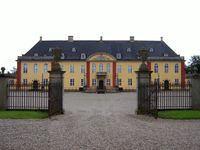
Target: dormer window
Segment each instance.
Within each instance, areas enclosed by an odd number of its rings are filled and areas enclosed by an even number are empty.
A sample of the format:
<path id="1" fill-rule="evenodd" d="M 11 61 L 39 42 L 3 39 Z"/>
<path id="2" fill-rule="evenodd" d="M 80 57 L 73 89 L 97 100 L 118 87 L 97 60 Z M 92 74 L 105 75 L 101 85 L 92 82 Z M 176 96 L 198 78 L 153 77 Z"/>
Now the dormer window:
<path id="1" fill-rule="evenodd" d="M 38 53 L 34 53 L 34 56 L 37 57 L 38 55 Z"/>
<path id="2" fill-rule="evenodd" d="M 164 53 L 164 57 L 168 57 L 168 54 L 166 53 Z"/>
<path id="3" fill-rule="evenodd" d="M 152 52 L 155 50 L 152 48 L 151 47 L 149 51 Z"/>
<path id="4" fill-rule="evenodd" d="M 61 59 L 64 59 L 65 58 L 65 54 L 63 52 L 61 55 Z"/>
<path id="5" fill-rule="evenodd" d="M 116 55 L 117 59 L 121 59 L 121 53 L 117 53 Z"/>
<path id="6" fill-rule="evenodd" d="M 81 59 L 86 59 L 86 54 L 85 53 L 81 53 Z"/>
<path id="7" fill-rule="evenodd" d="M 131 52 L 131 48 L 127 48 L 127 52 Z"/>
<path id="8" fill-rule="evenodd" d="M 76 52 L 76 48 L 72 48 L 72 52 Z"/>
<path id="9" fill-rule="evenodd" d="M 49 48 L 49 52 L 52 52 L 52 48 Z"/>

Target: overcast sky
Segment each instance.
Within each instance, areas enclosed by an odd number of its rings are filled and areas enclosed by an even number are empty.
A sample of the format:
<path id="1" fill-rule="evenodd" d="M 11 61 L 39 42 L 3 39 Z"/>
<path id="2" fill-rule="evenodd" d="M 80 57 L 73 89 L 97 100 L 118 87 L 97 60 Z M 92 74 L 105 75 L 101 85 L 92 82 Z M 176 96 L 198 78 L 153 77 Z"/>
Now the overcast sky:
<path id="1" fill-rule="evenodd" d="M 44 40 L 67 40 L 68 35 L 73 35 L 75 40 L 98 40 L 101 35 L 104 40 L 128 40 L 130 36 L 135 36 L 135 40 L 159 40 L 162 35 L 166 43 L 177 53 L 189 60 L 190 56 L 195 55 L 200 55 L 200 0 L 0 0 L 0 67 L 5 66 L 9 70 L 16 65 L 17 56 L 20 56 L 25 53 L 39 41 L 39 37 L 42 36 Z"/>

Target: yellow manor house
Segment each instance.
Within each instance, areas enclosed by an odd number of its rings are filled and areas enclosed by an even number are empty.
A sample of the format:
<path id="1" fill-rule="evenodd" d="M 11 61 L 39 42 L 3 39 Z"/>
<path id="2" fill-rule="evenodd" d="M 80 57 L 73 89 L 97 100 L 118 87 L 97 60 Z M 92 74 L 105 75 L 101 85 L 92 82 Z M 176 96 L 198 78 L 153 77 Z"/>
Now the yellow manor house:
<path id="1" fill-rule="evenodd" d="M 161 83 L 166 83 L 185 84 L 184 58 L 177 54 L 164 42 L 162 36 L 160 41 L 147 41 L 135 40 L 132 35 L 129 40 L 103 40 L 102 36 L 99 40 L 74 40 L 72 36 L 68 36 L 68 40 L 43 41 L 41 36 L 40 39 L 26 54 L 18 57 L 17 62 L 17 84 L 26 84 L 31 82 L 48 83 L 49 75 L 48 71 L 51 69 L 51 61 L 53 60 L 52 53 L 52 49 L 56 48 L 60 48 L 62 52 L 60 64 L 63 71 L 65 71 L 64 78 L 64 90 L 80 90 L 84 88 L 88 91 L 95 92 L 97 88 L 101 88 L 107 91 L 112 91 L 118 89 L 126 91 L 136 89 L 136 75 L 135 71 L 138 71 L 141 61 L 138 55 L 138 51 L 142 49 L 149 49 L 149 56 L 147 62 L 148 69 L 152 71 L 152 81 L 158 81 Z"/>

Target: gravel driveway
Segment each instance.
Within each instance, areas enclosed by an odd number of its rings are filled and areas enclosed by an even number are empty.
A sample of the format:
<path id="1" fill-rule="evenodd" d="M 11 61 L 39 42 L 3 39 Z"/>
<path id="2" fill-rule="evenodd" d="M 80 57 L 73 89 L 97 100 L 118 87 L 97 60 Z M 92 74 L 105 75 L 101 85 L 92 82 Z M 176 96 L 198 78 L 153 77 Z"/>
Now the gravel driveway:
<path id="1" fill-rule="evenodd" d="M 79 149 L 115 150 L 134 149 L 200 149 L 200 120 L 187 120 L 185 121 L 156 119 L 149 117 L 134 115 L 137 104 L 135 93 L 100 94 L 72 93 L 65 93 L 64 108 L 65 106 L 65 114 L 48 119 L 38 120 L 0 120 L 0 149 L 14 149 L 18 150 L 29 149 L 48 149 L 52 150 L 59 149 L 66 149 L 68 150 Z"/>

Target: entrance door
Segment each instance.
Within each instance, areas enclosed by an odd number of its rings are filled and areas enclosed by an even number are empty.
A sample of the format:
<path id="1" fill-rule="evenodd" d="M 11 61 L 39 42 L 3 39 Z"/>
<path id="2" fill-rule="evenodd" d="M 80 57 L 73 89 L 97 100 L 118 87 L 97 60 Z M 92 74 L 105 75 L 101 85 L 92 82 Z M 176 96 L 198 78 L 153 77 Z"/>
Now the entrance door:
<path id="1" fill-rule="evenodd" d="M 103 89 L 104 85 L 104 81 L 103 80 L 99 80 L 99 89 Z"/>
<path id="2" fill-rule="evenodd" d="M 169 90 L 169 80 L 165 80 L 164 83 L 164 88 L 165 90 Z"/>

